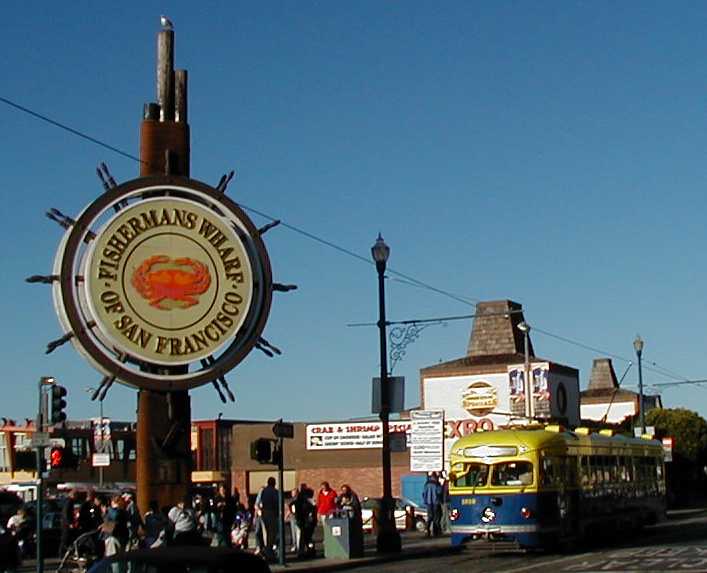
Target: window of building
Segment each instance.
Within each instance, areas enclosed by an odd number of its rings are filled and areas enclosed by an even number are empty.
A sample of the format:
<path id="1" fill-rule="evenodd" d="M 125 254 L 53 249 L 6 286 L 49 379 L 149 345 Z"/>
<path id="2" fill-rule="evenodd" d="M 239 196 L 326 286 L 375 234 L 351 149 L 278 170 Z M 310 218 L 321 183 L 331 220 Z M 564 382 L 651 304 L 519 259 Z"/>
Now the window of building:
<path id="1" fill-rule="evenodd" d="M 8 437 L 9 437 L 7 432 L 0 432 L 0 472 L 6 472 L 11 471 L 11 465 L 10 454 L 8 446 Z"/>
<path id="2" fill-rule="evenodd" d="M 218 427 L 219 437 L 219 464 L 217 469 L 221 471 L 230 471 L 231 465 L 231 440 L 232 432 L 230 427 Z"/>
<path id="3" fill-rule="evenodd" d="M 211 470 L 215 469 L 215 456 L 213 438 L 213 429 L 209 428 L 203 428 L 201 434 L 200 445 L 202 449 L 201 460 L 202 458 L 202 467 L 198 469 L 207 470 Z"/>

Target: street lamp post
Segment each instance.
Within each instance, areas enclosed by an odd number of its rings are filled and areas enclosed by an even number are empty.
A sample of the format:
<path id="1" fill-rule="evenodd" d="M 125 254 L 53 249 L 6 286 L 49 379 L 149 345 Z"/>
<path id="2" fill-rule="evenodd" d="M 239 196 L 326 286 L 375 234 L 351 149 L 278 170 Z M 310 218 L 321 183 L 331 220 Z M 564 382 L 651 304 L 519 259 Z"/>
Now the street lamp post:
<path id="1" fill-rule="evenodd" d="M 526 399 L 525 404 L 525 414 L 528 422 L 534 418 L 534 408 L 532 386 L 530 379 L 529 348 L 529 334 L 531 327 L 524 320 L 518 324 L 518 328 L 524 335 L 524 387 Z"/>
<path id="2" fill-rule="evenodd" d="M 384 553 L 400 552 L 401 548 L 401 541 L 393 518 L 394 505 L 392 497 L 391 478 L 391 458 L 389 428 L 390 400 L 390 392 L 387 365 L 385 294 L 384 276 L 390 249 L 380 234 L 371 250 L 378 274 L 379 308 L 380 366 L 380 387 L 381 393 L 380 406 L 380 418 L 382 426 L 382 457 L 383 491 L 377 537 L 377 551 Z"/>
<path id="3" fill-rule="evenodd" d="M 638 362 L 639 393 L 639 410 L 641 431 L 641 435 L 646 434 L 646 429 L 644 411 L 644 400 L 642 374 L 642 351 L 644 346 L 644 342 L 638 334 L 633 343 L 634 348 L 637 356 Z"/>

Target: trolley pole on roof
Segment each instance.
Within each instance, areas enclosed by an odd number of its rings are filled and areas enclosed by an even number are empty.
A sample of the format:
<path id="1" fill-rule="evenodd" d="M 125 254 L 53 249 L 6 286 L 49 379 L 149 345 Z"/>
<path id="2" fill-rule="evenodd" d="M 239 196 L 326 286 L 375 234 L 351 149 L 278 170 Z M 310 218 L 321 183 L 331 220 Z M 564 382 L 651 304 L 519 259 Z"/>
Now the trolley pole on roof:
<path id="1" fill-rule="evenodd" d="M 526 399 L 525 400 L 525 414 L 528 421 L 532 420 L 534 416 L 533 387 L 530 378 L 529 349 L 529 334 L 531 327 L 524 321 L 518 324 L 518 328 L 524 334 L 524 390 Z"/>

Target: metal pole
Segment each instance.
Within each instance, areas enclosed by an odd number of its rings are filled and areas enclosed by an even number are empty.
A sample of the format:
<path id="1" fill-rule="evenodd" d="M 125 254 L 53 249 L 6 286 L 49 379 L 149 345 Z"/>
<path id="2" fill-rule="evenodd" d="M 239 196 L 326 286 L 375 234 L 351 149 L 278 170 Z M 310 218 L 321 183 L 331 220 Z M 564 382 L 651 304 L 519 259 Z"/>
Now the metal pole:
<path id="1" fill-rule="evenodd" d="M 529 355 L 529 334 L 527 328 L 524 331 L 524 373 L 526 392 L 526 416 L 529 422 L 534 417 L 533 388 L 530 378 Z"/>
<path id="2" fill-rule="evenodd" d="M 381 514 L 382 520 L 380 524 L 377 539 L 377 551 L 382 552 L 400 552 L 400 538 L 393 517 L 393 506 L 391 480 L 391 458 L 389 428 L 390 398 L 390 393 L 387 363 L 385 296 L 384 276 L 386 265 L 385 261 L 376 261 L 376 267 L 378 272 L 379 300 L 379 319 L 378 323 L 380 342 L 380 364 L 381 368 L 380 379 L 381 399 L 380 418 L 382 426 L 382 462 L 383 484 L 383 496 L 381 504 Z"/>
<path id="3" fill-rule="evenodd" d="M 44 447 L 39 445 L 36 449 L 37 483 L 36 506 L 36 573 L 44 573 L 43 546 L 42 541 L 43 511 L 43 483 Z M 44 429 L 43 410 L 42 406 L 44 379 L 40 378 L 38 385 L 38 410 L 36 424 L 36 432 L 41 433 Z"/>
<path id="4" fill-rule="evenodd" d="M 644 396 L 643 392 L 642 371 L 642 349 L 637 350 L 638 366 L 639 388 L 639 405 L 640 421 L 642 436 L 646 433 L 645 417 L 644 412 Z"/>
<path id="5" fill-rule="evenodd" d="M 279 485 L 278 492 L 278 536 L 279 538 L 278 557 L 280 565 L 285 565 L 285 536 L 284 513 L 284 453 L 283 449 L 284 441 L 282 436 L 278 436 L 278 481 Z M 283 420 L 281 417 L 278 424 L 282 424 Z"/>
<path id="6" fill-rule="evenodd" d="M 105 447 L 104 438 L 103 415 L 103 400 L 99 398 L 99 425 L 101 433 L 101 449 L 100 453 L 104 453 Z M 104 482 L 104 470 L 103 466 L 99 466 L 99 487 L 103 488 Z"/>

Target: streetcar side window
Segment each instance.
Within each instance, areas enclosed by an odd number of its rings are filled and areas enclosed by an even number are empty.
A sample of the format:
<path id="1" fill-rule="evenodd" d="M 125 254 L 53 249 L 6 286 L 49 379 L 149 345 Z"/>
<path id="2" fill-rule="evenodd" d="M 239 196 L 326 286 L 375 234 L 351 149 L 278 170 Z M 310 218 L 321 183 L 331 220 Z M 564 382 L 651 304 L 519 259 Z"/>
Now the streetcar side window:
<path id="1" fill-rule="evenodd" d="M 542 460 L 541 483 L 544 486 L 552 486 L 555 480 L 555 459 L 547 457 L 543 457 Z"/>
<path id="2" fill-rule="evenodd" d="M 520 486 L 531 485 L 533 482 L 533 465 L 529 462 L 519 461 L 517 462 L 507 462 L 499 463 L 494 465 L 494 470 L 492 474 L 491 484 L 495 486 Z"/>
<path id="3" fill-rule="evenodd" d="M 580 459 L 580 482 L 583 487 L 589 486 L 590 482 L 590 477 L 589 456 L 583 455 Z"/>

